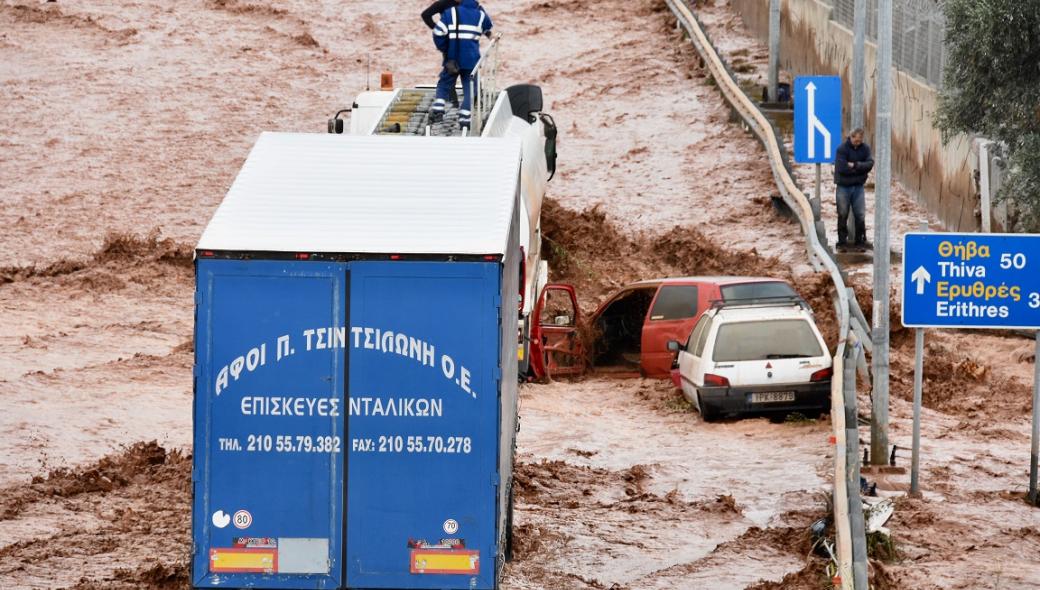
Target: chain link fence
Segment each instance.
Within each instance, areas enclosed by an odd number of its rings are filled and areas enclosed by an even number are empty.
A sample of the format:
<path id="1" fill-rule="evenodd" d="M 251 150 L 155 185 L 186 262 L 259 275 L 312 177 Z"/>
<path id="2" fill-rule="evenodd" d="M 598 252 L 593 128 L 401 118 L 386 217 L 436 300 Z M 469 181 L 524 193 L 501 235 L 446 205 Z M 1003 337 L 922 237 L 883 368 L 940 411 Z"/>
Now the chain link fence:
<path id="1" fill-rule="evenodd" d="M 942 74 L 945 61 L 945 14 L 942 0 L 893 0 L 893 35 L 892 60 L 896 67 L 921 79 L 937 89 L 942 88 Z M 867 25 L 866 32 L 868 40 L 876 42 L 879 0 L 821 0 L 833 7 L 831 19 L 853 30 L 855 2 L 866 2 Z"/>

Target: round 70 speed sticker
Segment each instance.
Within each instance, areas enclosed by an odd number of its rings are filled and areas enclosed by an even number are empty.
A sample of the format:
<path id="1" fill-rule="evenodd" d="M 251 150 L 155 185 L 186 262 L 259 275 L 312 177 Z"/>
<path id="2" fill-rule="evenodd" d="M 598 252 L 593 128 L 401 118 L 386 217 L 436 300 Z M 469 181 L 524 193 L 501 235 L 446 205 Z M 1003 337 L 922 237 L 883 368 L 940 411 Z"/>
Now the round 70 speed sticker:
<path id="1" fill-rule="evenodd" d="M 239 529 L 247 529 L 252 523 L 253 519 L 251 513 L 243 509 L 234 513 L 232 520 L 235 527 Z"/>

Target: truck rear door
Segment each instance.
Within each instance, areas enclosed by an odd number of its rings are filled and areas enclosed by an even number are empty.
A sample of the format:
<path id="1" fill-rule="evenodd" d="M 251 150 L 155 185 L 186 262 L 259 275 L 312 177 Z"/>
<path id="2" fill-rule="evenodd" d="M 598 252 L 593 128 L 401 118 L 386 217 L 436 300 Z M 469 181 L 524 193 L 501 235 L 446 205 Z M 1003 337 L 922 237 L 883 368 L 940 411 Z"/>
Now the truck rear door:
<path id="1" fill-rule="evenodd" d="M 496 262 L 398 262 L 351 262 L 348 451 L 346 526 L 347 587 L 351 588 L 490 589 L 494 588 L 498 533 L 496 524 L 498 472 L 499 370 L 500 265 Z"/>
<path id="2" fill-rule="evenodd" d="M 335 588 L 342 586 L 343 471 L 344 464 L 346 272 L 344 264 L 314 262 L 200 259 L 197 264 L 194 502 L 194 531 L 193 582 L 196 587 Z"/>

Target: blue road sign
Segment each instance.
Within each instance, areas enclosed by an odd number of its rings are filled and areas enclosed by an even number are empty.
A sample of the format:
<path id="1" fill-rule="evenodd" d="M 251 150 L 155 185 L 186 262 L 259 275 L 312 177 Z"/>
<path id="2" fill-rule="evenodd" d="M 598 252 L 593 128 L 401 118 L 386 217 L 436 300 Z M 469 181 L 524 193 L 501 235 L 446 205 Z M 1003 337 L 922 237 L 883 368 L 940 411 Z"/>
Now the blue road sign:
<path id="1" fill-rule="evenodd" d="M 1018 329 L 1040 329 L 1040 235 L 1009 234 L 908 233 L 904 236 L 903 323 L 905 327 L 937 327 Z"/>
<path id="2" fill-rule="evenodd" d="M 841 80 L 839 76 L 807 76 L 796 78 L 794 84 L 794 134 L 795 162 L 800 163 L 833 163 L 837 149 L 843 140 L 841 126 L 842 92 Z"/>

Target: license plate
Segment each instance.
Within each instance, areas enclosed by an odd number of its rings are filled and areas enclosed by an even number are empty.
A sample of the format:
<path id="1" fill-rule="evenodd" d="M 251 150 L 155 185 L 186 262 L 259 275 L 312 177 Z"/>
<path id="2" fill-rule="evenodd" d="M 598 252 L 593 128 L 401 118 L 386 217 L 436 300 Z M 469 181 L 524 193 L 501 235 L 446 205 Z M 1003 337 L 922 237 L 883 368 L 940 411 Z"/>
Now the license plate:
<path id="1" fill-rule="evenodd" d="M 795 400 L 795 392 L 791 391 L 786 392 L 771 392 L 751 393 L 751 403 L 767 403 L 790 402 Z"/>

